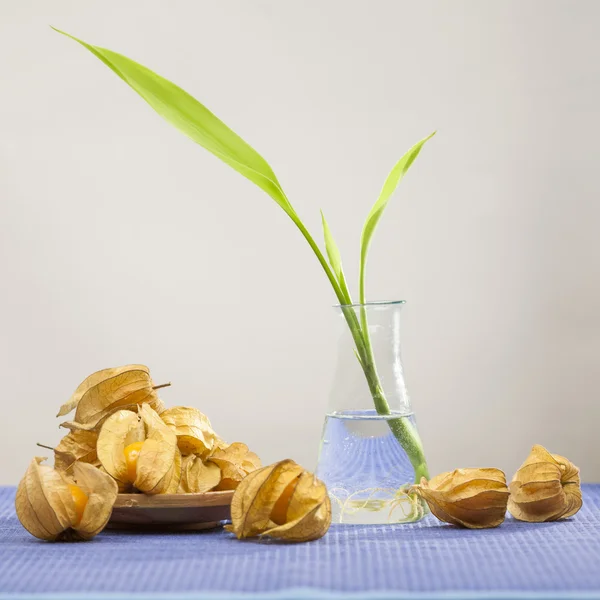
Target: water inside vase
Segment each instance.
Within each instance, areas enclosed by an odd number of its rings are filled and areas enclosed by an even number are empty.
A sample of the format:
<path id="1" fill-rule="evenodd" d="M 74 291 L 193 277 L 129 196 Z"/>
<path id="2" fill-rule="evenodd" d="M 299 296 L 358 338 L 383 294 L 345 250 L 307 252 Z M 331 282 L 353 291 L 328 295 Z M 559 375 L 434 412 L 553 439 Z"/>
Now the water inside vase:
<path id="1" fill-rule="evenodd" d="M 414 481 L 415 473 L 407 454 L 393 434 L 388 423 L 390 419 L 407 419 L 415 426 L 414 414 L 410 413 L 393 413 L 389 415 L 380 415 L 374 410 L 350 410 L 330 413 L 326 415 L 321 441 L 317 476 L 327 484 L 332 503 L 333 522 L 370 524 L 415 522 L 426 514 L 426 506 L 415 496 L 407 493 L 408 488 Z"/>

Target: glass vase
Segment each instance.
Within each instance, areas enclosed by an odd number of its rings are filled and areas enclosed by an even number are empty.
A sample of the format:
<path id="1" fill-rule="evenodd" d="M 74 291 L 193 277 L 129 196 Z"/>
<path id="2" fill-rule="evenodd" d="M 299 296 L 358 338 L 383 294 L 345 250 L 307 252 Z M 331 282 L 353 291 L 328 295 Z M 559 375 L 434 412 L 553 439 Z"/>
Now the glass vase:
<path id="1" fill-rule="evenodd" d="M 429 474 L 405 382 L 400 349 L 400 317 L 404 301 L 393 301 L 341 306 L 335 307 L 341 327 L 338 349 L 338 358 L 320 445 L 317 474 L 327 485 L 332 502 L 333 522 L 364 524 L 403 523 L 418 521 L 427 513 L 426 505 L 414 494 L 410 493 L 410 486 Z"/>

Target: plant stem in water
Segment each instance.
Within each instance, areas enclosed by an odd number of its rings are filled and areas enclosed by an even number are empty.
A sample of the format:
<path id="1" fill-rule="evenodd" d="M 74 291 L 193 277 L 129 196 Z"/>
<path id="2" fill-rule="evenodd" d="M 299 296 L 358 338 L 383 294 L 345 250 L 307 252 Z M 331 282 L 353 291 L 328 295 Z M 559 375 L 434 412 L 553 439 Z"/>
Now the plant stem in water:
<path id="1" fill-rule="evenodd" d="M 376 411 L 381 415 L 388 415 L 392 414 L 378 375 L 369 335 L 365 306 L 361 306 L 361 313 L 362 328 L 359 323 L 353 307 L 341 307 L 356 344 L 360 363 L 366 378 Z M 422 477 L 429 477 L 428 469 L 420 437 L 415 427 L 406 419 L 395 418 L 387 420 L 388 425 L 397 440 L 406 453 L 413 467 L 415 475 L 415 483 L 420 483 Z"/>
<path id="2" fill-rule="evenodd" d="M 357 355 L 365 375 L 376 411 L 381 415 L 391 415 L 390 409 L 377 373 L 369 336 L 365 310 L 362 306 L 362 327 L 353 307 L 349 306 L 352 301 L 349 294 L 345 294 L 320 249 L 309 232 L 291 208 L 290 212 L 286 211 L 310 246 L 317 258 L 330 282 L 339 301 L 356 346 Z M 388 419 L 388 424 L 393 434 L 407 454 L 415 472 L 415 483 L 420 483 L 421 477 L 429 477 L 421 441 L 417 431 L 407 419 Z M 364 278 L 361 278 L 360 296 L 364 299 Z"/>

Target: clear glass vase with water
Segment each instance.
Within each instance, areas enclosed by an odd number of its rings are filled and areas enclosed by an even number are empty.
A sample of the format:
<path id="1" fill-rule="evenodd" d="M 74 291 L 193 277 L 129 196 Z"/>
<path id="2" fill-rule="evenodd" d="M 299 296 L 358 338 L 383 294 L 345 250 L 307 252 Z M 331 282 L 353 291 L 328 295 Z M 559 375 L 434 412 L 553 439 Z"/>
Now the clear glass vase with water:
<path id="1" fill-rule="evenodd" d="M 400 349 L 400 316 L 404 301 L 335 307 L 340 316 L 341 332 L 338 347 L 338 359 L 322 434 L 317 474 L 327 485 L 332 502 L 333 522 L 368 524 L 415 522 L 426 514 L 426 505 L 410 491 L 410 486 L 429 474 L 405 382 Z M 368 354 L 363 348 L 359 354 L 356 349 L 356 341 L 348 324 L 350 315 L 368 327 L 369 337 Z"/>

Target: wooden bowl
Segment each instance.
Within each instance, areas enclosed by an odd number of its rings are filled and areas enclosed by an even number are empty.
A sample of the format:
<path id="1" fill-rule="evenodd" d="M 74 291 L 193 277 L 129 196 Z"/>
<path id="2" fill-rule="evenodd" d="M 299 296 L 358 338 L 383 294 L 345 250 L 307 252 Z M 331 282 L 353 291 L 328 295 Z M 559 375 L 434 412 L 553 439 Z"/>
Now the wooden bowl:
<path id="1" fill-rule="evenodd" d="M 190 530 L 207 529 L 219 526 L 220 522 L 230 519 L 230 508 L 233 491 L 219 491 L 195 494 L 172 494 L 156 495 L 134 494 L 119 494 L 113 508 L 112 514 L 108 524 L 108 528 L 121 529 L 145 529 Z"/>

